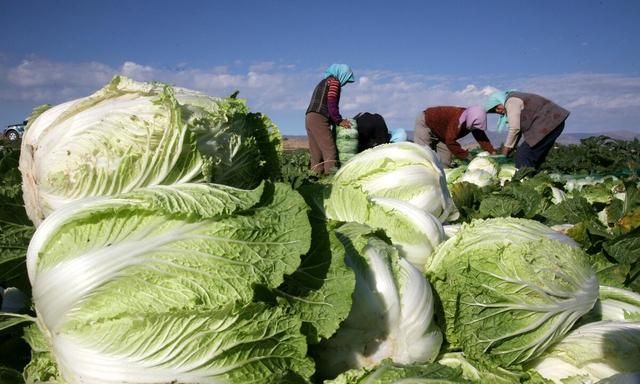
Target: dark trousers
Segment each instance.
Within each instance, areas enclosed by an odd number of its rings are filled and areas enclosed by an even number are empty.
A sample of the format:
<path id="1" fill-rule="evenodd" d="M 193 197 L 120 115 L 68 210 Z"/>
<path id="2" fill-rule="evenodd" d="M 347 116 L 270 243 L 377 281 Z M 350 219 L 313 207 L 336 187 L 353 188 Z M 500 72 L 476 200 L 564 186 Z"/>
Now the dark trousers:
<path id="1" fill-rule="evenodd" d="M 525 142 L 518 147 L 515 158 L 515 164 L 517 169 L 528 167 L 538 169 L 544 161 L 549 152 L 553 146 L 556 140 L 562 132 L 566 123 L 564 121 L 550 132 L 539 142 L 536 145 L 532 146 Z"/>

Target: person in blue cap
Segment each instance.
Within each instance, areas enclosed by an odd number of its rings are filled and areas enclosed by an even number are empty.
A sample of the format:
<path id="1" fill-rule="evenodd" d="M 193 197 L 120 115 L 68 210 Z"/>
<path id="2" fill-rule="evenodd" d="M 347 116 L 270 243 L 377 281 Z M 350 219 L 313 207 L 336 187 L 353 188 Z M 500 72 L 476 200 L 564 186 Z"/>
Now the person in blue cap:
<path id="1" fill-rule="evenodd" d="M 305 127 L 308 139 L 312 171 L 319 174 L 329 174 L 334 173 L 337 167 L 337 151 L 333 133 L 333 126 L 338 125 L 349 128 L 351 124 L 348 119 L 343 119 L 339 111 L 340 96 L 342 87 L 356 80 L 350 67 L 345 64 L 333 64 L 324 72 L 324 77 L 317 85 L 312 94 L 310 102 L 305 114 Z"/>
<path id="2" fill-rule="evenodd" d="M 514 91 L 498 91 L 490 94 L 485 103 L 485 109 L 487 113 L 496 113 L 500 115 L 498 121 L 498 132 L 503 131 L 508 125 L 508 132 L 501 153 L 508 156 L 515 150 L 520 138 L 524 135 L 524 141 L 517 149 L 515 157 L 516 168 L 530 167 L 538 170 L 555 142 L 562 132 L 570 112 L 557 104 L 537 94 Z"/>

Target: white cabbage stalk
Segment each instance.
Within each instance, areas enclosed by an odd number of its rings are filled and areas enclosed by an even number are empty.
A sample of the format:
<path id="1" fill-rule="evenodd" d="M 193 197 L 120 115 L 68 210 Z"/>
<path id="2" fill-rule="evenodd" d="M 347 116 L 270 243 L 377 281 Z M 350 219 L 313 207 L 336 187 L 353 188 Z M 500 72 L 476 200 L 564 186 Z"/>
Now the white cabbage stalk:
<path id="1" fill-rule="evenodd" d="M 565 200 L 566 198 L 566 194 L 561 189 L 551 186 L 552 195 L 552 199 L 551 200 L 553 204 L 559 204 Z"/>
<path id="2" fill-rule="evenodd" d="M 360 257 L 349 256 L 346 261 L 356 274 L 356 284 L 351 312 L 338 331 L 329 339 L 320 345 L 317 358 L 318 370 L 323 377 L 331 378 L 344 371 L 350 369 L 375 366 L 385 359 L 391 359 L 394 363 L 406 364 L 432 362 L 437 356 L 442 342 L 442 334 L 433 319 L 434 312 L 433 295 L 430 285 L 424 275 L 403 258 L 398 257 L 394 249 L 379 239 L 371 238 Z"/>
<path id="3" fill-rule="evenodd" d="M 244 190 L 218 185 L 184 183 L 179 185 L 150 187 L 114 197 L 90 197 L 67 204 L 50 215 L 37 229 L 28 248 L 27 263 L 38 324 L 62 377 L 60 383 L 246 383 L 249 376 L 256 382 L 278 382 L 293 371 L 308 378 L 313 370 L 311 361 L 306 357 L 306 339 L 300 332 L 302 321 L 286 309 L 252 302 L 256 285 L 274 288 L 282 283 L 285 275 L 293 273 L 310 244 L 310 228 L 305 201 L 288 186 L 280 185 Z M 27 369 L 34 376 L 39 375 L 38 353 Z"/>
<path id="4" fill-rule="evenodd" d="M 233 98 L 214 98 L 201 93 L 154 82 L 147 83 L 137 82 L 117 75 L 110 83 L 90 96 L 60 104 L 33 116 L 23 138 L 20 159 L 25 206 L 30 219 L 37 225 L 54 210 L 71 201 L 90 196 L 111 196 L 147 186 L 207 181 L 249 188 L 257 186 L 274 161 L 266 161 L 279 144 L 280 135 L 275 126 L 262 115 L 250 114 L 245 101 Z"/>
<path id="5" fill-rule="evenodd" d="M 439 186 L 440 179 L 440 175 L 421 165 L 409 165 L 401 168 L 391 170 L 375 178 L 369 179 L 362 182 L 363 189 L 372 197 L 381 196 L 394 196 L 387 193 L 387 190 L 394 189 L 405 189 L 413 192 L 407 195 L 406 199 L 402 198 L 402 200 L 429 213 L 436 212 L 442 208 L 440 199 L 442 195 L 442 190 L 434 188 L 424 188 L 425 185 L 435 186 Z"/>
<path id="6" fill-rule="evenodd" d="M 371 148 L 356 155 L 338 171 L 332 181 L 332 193 L 339 193 L 342 188 L 355 188 L 368 197 L 374 197 L 395 198 L 409 203 L 435 216 L 442 222 L 456 219 L 458 214 L 448 189 L 445 174 L 441 164 L 434 152 L 428 148 L 409 142 L 401 142 L 381 145 Z"/>
<path id="7" fill-rule="evenodd" d="M 622 201 L 625 201 L 626 199 L 626 192 L 617 192 L 613 194 L 614 198 L 618 199 Z"/>
<path id="8" fill-rule="evenodd" d="M 593 316 L 596 316 L 598 320 L 612 320 L 616 321 L 635 320 L 640 320 L 640 294 L 626 289 L 619 288 L 601 285 L 599 291 L 599 299 L 593 311 Z"/>
<path id="9" fill-rule="evenodd" d="M 592 383 L 622 373 L 640 373 L 640 322 L 608 321 L 600 321 L 581 326 L 573 330 L 544 354 L 527 365 L 527 368 L 534 369 L 544 377 L 554 383 L 561 384 L 576 380 L 576 382 Z"/>
<path id="10" fill-rule="evenodd" d="M 609 225 L 609 221 L 608 216 L 607 209 L 606 207 L 597 213 L 597 215 L 598 221 L 608 228 Z"/>

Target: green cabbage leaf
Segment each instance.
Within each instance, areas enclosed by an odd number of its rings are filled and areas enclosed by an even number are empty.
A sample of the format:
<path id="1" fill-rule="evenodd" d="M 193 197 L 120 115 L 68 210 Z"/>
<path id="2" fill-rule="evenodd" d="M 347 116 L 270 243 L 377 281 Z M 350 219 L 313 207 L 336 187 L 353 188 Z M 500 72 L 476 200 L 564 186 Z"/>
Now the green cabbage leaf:
<path id="1" fill-rule="evenodd" d="M 301 332 L 302 320 L 287 307 L 254 300 L 257 288 L 273 289 L 282 284 L 285 275 L 293 273 L 310 246 L 310 227 L 307 215 L 308 208 L 299 194 L 283 184 L 261 184 L 256 189 L 246 190 L 220 185 L 183 183 L 170 186 L 154 186 L 111 197 L 90 197 L 67 204 L 54 212 L 37 229 L 28 249 L 27 264 L 39 329 L 45 340 L 46 350 L 34 359 L 28 371 L 32 377 L 42 376 L 37 367 L 50 370 L 52 359 L 65 382 L 138 383 L 163 382 L 188 383 L 250 383 L 283 382 L 292 376 L 307 380 L 314 371 L 311 359 L 306 355 L 307 341 Z"/>

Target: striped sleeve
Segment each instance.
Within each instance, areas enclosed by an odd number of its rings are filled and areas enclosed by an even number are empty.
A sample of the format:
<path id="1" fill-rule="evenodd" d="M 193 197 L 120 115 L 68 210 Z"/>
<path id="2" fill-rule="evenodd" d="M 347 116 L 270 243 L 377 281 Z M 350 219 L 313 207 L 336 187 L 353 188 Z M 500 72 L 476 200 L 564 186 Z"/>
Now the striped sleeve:
<path id="1" fill-rule="evenodd" d="M 339 111 L 339 104 L 340 94 L 341 88 L 340 83 L 337 79 L 333 77 L 329 77 L 327 83 L 328 90 L 327 97 L 327 106 L 330 118 L 333 123 L 338 124 L 342 121 L 342 117 Z"/>

